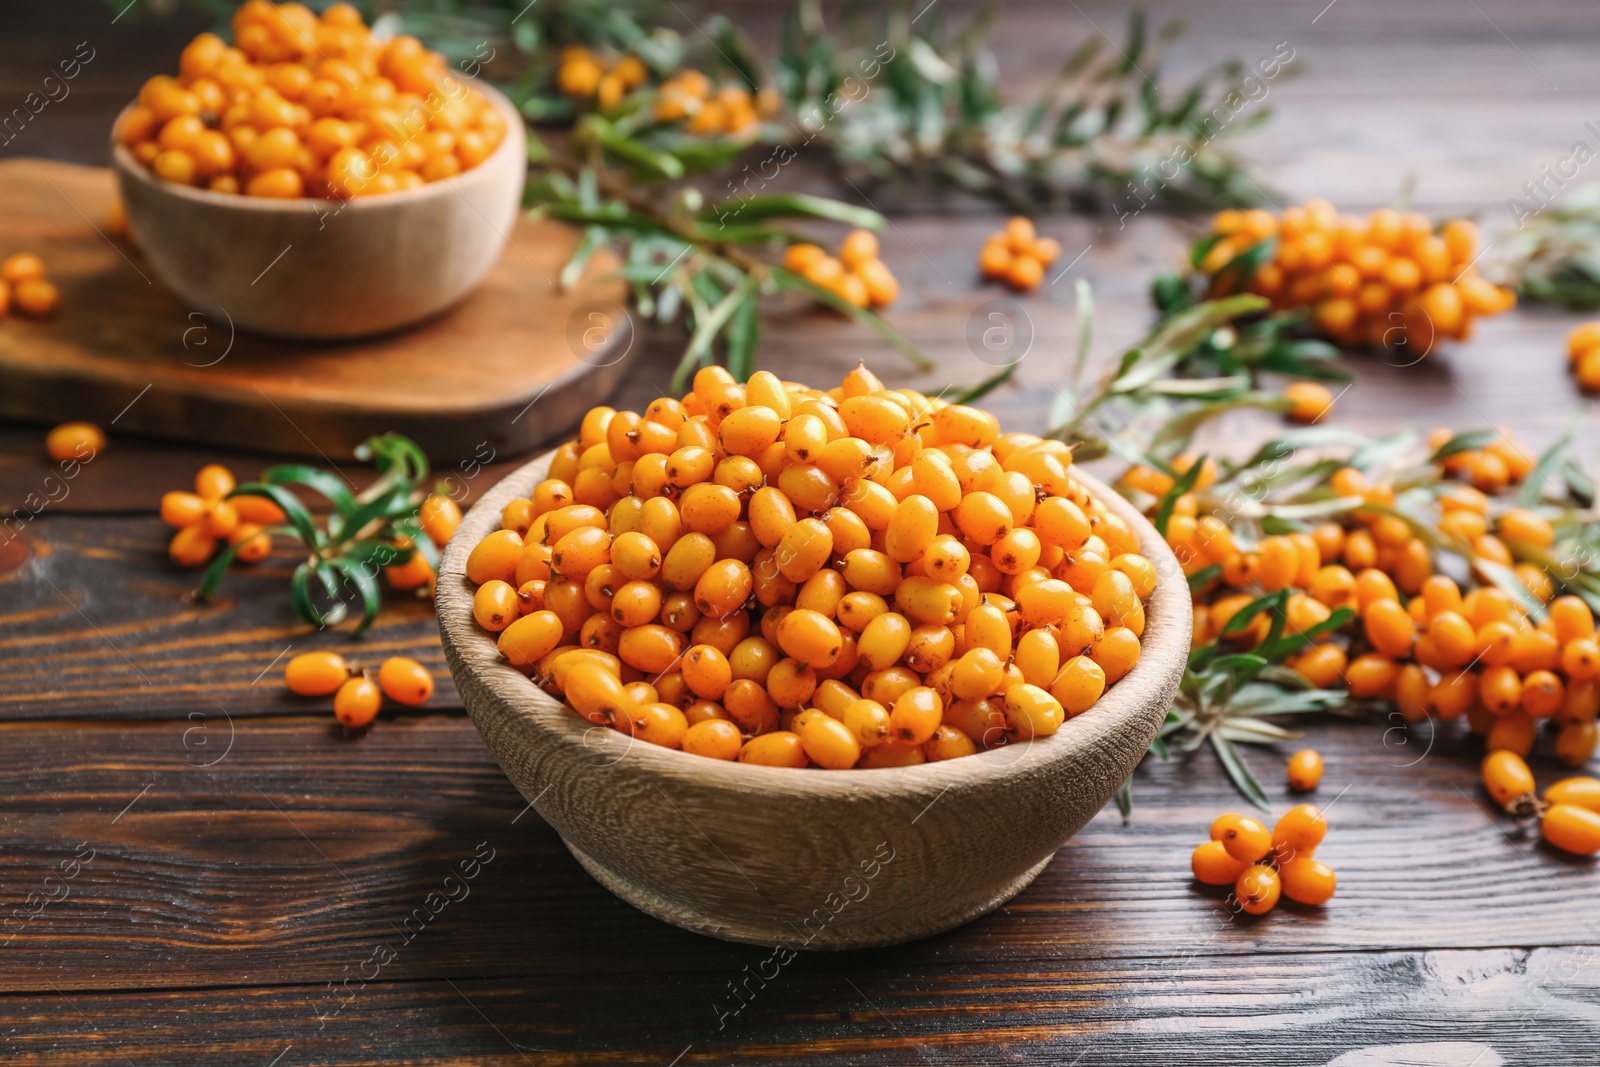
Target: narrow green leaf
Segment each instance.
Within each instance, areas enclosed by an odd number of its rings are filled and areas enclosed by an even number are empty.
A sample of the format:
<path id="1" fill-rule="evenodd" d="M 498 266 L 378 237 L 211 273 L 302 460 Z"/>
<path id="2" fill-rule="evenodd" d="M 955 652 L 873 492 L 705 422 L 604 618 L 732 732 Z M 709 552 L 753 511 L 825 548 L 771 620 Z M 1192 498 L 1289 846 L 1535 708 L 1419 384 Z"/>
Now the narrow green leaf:
<path id="1" fill-rule="evenodd" d="M 1153 522 L 1157 531 L 1165 538 L 1169 522 L 1179 498 L 1192 490 L 1205 466 L 1207 456 L 1203 454 L 1190 465 L 1189 469 L 1176 479 L 1173 484 L 1160 500 Z"/>
<path id="2" fill-rule="evenodd" d="M 1561 466 L 1565 459 L 1582 420 L 1582 410 L 1572 416 L 1566 429 L 1540 456 L 1518 492 L 1517 503 L 1524 508 L 1533 507 L 1539 503 L 1543 489 L 1548 480 Z"/>
<path id="3" fill-rule="evenodd" d="M 712 204 L 700 212 L 700 220 L 722 223 L 730 221 L 747 222 L 760 219 L 794 217 L 822 218 L 873 231 L 882 231 L 887 220 L 877 211 L 835 199 L 799 193 L 786 193 L 727 200 Z"/>
<path id="4" fill-rule="evenodd" d="M 1212 745 L 1229 778 L 1240 793 L 1262 811 L 1271 813 L 1271 803 L 1261 786 L 1231 742 L 1214 731 L 1210 736 Z"/>
<path id="5" fill-rule="evenodd" d="M 281 486 L 253 482 L 238 485 L 228 497 L 247 496 L 262 497 L 275 503 L 285 514 L 286 518 L 307 549 L 314 551 L 324 546 L 324 538 L 309 512 L 296 495 Z"/>
<path id="6" fill-rule="evenodd" d="M 219 586 L 233 560 L 245 542 L 241 541 L 226 546 L 208 566 L 199 585 L 194 591 L 193 595 L 196 600 L 206 600 Z"/>
<path id="7" fill-rule="evenodd" d="M 260 478 L 263 483 L 276 486 L 299 485 L 312 489 L 327 499 L 341 515 L 348 514 L 355 506 L 355 499 L 342 479 L 331 473 L 305 465 L 288 464 L 272 466 L 263 471 Z"/>
<path id="8" fill-rule="evenodd" d="M 381 592 L 377 580 L 375 570 L 369 562 L 361 562 L 341 556 L 328 561 L 327 565 L 347 577 L 356 588 L 361 597 L 363 605 L 362 618 L 355 632 L 362 632 L 376 619 L 381 603 Z"/>
<path id="9" fill-rule="evenodd" d="M 1196 572 L 1188 577 L 1188 583 L 1191 593 L 1198 593 L 1211 583 L 1222 576 L 1222 565 L 1218 563 L 1213 563 Z"/>
<path id="10" fill-rule="evenodd" d="M 974 403 L 1011 379 L 1020 364 L 1020 360 L 1008 365 L 999 371 L 973 386 L 966 388 L 950 398 L 950 403 L 965 405 Z"/>
<path id="11" fill-rule="evenodd" d="M 1241 632 L 1251 625 L 1261 613 L 1270 609 L 1280 615 L 1286 610 L 1289 591 L 1286 589 L 1254 599 L 1231 616 L 1221 632 L 1223 636 Z"/>
<path id="12" fill-rule="evenodd" d="M 1494 442 L 1500 436 L 1498 431 L 1490 429 L 1468 431 L 1456 433 L 1431 453 L 1427 462 L 1436 463 L 1462 452 L 1481 449 Z"/>

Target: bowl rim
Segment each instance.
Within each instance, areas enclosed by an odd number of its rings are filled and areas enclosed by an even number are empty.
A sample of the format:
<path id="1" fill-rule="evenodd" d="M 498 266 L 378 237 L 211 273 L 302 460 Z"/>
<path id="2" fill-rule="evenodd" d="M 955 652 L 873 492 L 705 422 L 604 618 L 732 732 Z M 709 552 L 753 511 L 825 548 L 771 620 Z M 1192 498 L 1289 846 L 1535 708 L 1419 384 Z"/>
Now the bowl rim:
<path id="1" fill-rule="evenodd" d="M 114 167 L 119 173 L 162 195 L 215 207 L 274 214 L 298 214 L 319 217 L 327 213 L 370 212 L 392 206 L 416 203 L 457 189 L 458 184 L 480 179 L 506 165 L 506 156 L 526 156 L 526 134 L 523 117 L 507 97 L 487 82 L 461 74 L 459 80 L 484 95 L 507 122 L 507 131 L 500 144 L 481 163 L 446 180 L 426 183 L 419 188 L 341 200 L 313 195 L 282 199 L 219 192 L 163 181 L 134 157 L 128 147 L 116 138 L 115 131 L 126 113 L 138 104 L 137 97 L 122 107 L 113 123 L 110 141 Z"/>
<path id="2" fill-rule="evenodd" d="M 800 799 L 929 796 L 953 790 L 961 792 L 1058 770 L 1080 754 L 1103 751 L 1102 742 L 1113 732 L 1138 728 L 1145 717 L 1152 735 L 1165 715 L 1186 666 L 1192 630 L 1191 597 L 1182 569 L 1163 538 L 1136 508 L 1095 477 L 1075 468 L 1072 475 L 1130 525 L 1161 577 L 1147 604 L 1147 624 L 1139 661 L 1131 672 L 1106 691 L 1093 709 L 1068 720 L 1055 735 L 1027 742 L 1026 754 L 1042 748 L 1041 759 L 1017 758 L 1009 746 L 956 759 L 912 766 L 821 772 L 814 768 L 780 768 L 709 759 L 647 743 L 629 743 L 624 753 L 633 770 L 678 785 Z M 548 469 L 553 449 L 514 470 L 484 493 L 468 512 L 444 550 L 438 573 L 435 605 L 450 669 L 470 672 L 472 685 L 457 684 L 466 703 L 467 689 L 482 688 L 525 738 L 544 746 L 575 746 L 592 763 L 596 748 L 586 740 L 595 729 L 627 736 L 584 720 L 566 704 L 542 690 L 500 657 L 495 635 L 478 627 L 472 613 L 474 588 L 465 576 L 465 560 L 473 545 L 499 525 L 501 510 L 512 499 L 529 494 Z M 469 702 L 468 710 L 481 733 L 486 725 Z M 1163 702 L 1158 714 L 1150 705 Z"/>

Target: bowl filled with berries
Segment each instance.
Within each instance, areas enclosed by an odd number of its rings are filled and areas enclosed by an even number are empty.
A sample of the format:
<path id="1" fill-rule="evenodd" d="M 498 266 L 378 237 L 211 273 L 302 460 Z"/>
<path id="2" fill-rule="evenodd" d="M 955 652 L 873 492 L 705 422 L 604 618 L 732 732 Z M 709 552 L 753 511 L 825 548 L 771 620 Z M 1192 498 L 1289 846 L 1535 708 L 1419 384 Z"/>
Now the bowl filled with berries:
<path id="1" fill-rule="evenodd" d="M 441 559 L 436 598 L 445 652 L 467 710 L 508 776 L 590 873 L 624 900 L 663 920 L 722 939 L 799 948 L 848 948 L 910 941 L 971 921 L 1017 895 L 1129 777 L 1165 717 L 1184 670 L 1191 630 L 1189 587 L 1164 541 L 1135 508 L 1076 466 L 1066 445 L 1002 429 L 991 413 L 885 387 L 863 366 L 832 390 L 813 389 L 760 371 L 740 385 L 721 367 L 704 368 L 685 397 L 660 397 L 641 412 L 591 409 L 574 440 L 531 462 L 485 493 L 461 524 Z"/>
<path id="2" fill-rule="evenodd" d="M 185 302 L 243 329 L 292 339 L 337 340 L 394 330 L 442 312 L 468 293 L 499 259 L 514 222 L 527 169 L 522 119 L 503 94 L 455 71 L 411 36 L 377 40 L 350 4 L 335 4 L 318 16 L 301 4 L 242 4 L 233 18 L 233 45 L 214 34 L 201 34 L 182 50 L 176 74 L 153 76 L 118 117 L 112 134 L 112 160 L 131 235 L 159 278 Z"/>

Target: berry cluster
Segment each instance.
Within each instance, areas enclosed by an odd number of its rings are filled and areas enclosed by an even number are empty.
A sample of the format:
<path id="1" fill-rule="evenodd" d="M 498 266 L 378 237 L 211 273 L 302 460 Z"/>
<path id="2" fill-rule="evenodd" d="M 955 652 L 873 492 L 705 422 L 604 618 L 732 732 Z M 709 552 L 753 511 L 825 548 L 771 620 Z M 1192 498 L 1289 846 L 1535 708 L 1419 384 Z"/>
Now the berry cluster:
<path id="1" fill-rule="evenodd" d="M 160 500 L 160 518 L 178 530 L 169 544 L 169 555 L 178 565 L 193 567 L 206 564 L 222 541 L 239 546 L 234 557 L 238 562 L 253 563 L 265 558 L 271 552 L 271 540 L 266 528 L 286 521 L 284 513 L 275 503 L 260 497 L 244 496 L 226 499 L 235 487 L 236 481 L 231 471 L 220 464 L 207 464 L 196 474 L 193 492 L 170 490 Z"/>
<path id="2" fill-rule="evenodd" d="M 425 703 L 434 691 L 434 679 L 423 665 L 408 657 L 388 657 L 380 666 L 375 683 L 366 671 L 352 669 L 340 655 L 329 652 L 308 652 L 293 657 L 285 667 L 285 685 L 295 694 L 305 696 L 334 696 L 333 707 L 334 715 L 342 725 L 355 730 L 369 725 L 380 711 L 382 696 L 406 706 L 417 706 Z"/>
<path id="3" fill-rule="evenodd" d="M 990 235 L 980 252 L 978 264 L 984 278 L 1003 281 L 1019 292 L 1027 292 L 1037 287 L 1043 279 L 1044 271 L 1058 259 L 1061 251 L 1060 243 L 1052 238 L 1038 236 L 1031 220 L 1020 216 L 1009 219 L 1004 228 Z"/>
<path id="4" fill-rule="evenodd" d="M 1393 487 L 1367 483 L 1360 471 L 1343 467 L 1330 480 L 1333 491 L 1377 506 L 1302 533 L 1267 536 L 1251 547 L 1238 543 L 1231 528 L 1216 516 L 1195 517 L 1193 501 L 1178 498 L 1167 528 L 1167 540 L 1190 576 L 1215 566 L 1217 576 L 1197 590 L 1193 640 L 1196 647 L 1219 638 L 1248 648 L 1263 639 L 1272 621 L 1266 613 L 1230 633 L 1229 620 L 1259 594 L 1290 590 L 1285 609 L 1287 633 L 1304 633 L 1348 606 L 1360 619 L 1359 635 L 1325 634 L 1288 664 L 1319 689 L 1343 685 L 1356 697 L 1393 700 L 1407 720 L 1466 718 L 1474 731 L 1487 737 L 1490 749 L 1505 748 L 1527 755 L 1544 721 L 1556 723 L 1556 757 L 1575 767 L 1593 756 L 1600 734 L 1600 638 L 1589 606 L 1573 595 L 1553 599 L 1550 575 L 1530 563 L 1515 564 L 1510 545 L 1548 548 L 1555 538 L 1550 522 L 1532 510 L 1510 507 L 1491 519 L 1491 499 L 1471 486 L 1452 486 L 1440 493 L 1436 535 L 1460 546 L 1474 558 L 1512 569 L 1532 596 L 1549 601 L 1546 616 L 1535 622 L 1512 595 L 1493 585 L 1463 591 L 1455 580 L 1435 572 L 1431 548 L 1406 519 L 1380 509 L 1393 506 Z M 1123 481 L 1147 492 L 1171 485 L 1169 476 L 1148 468 L 1133 468 Z M 1501 465 L 1498 454 L 1484 450 L 1485 458 Z"/>
<path id="5" fill-rule="evenodd" d="M 451 73 L 443 58 L 407 35 L 376 41 L 353 5 L 335 2 L 319 17 L 303 4 L 247 0 L 233 15 L 234 47 L 215 34 L 202 33 L 182 50 L 177 77 L 159 75 L 144 83 L 137 103 L 120 118 L 115 137 L 143 164 L 166 181 L 222 192 L 277 198 L 315 196 L 342 199 L 412 189 L 452 177 L 485 161 L 507 133 L 505 119 L 483 96 Z"/>
<path id="6" fill-rule="evenodd" d="M 859 229 L 848 234 L 841 243 L 837 257 L 828 255 L 821 247 L 810 243 L 794 243 L 785 248 L 782 263 L 784 268 L 800 275 L 817 286 L 833 293 L 853 306 L 881 308 L 891 304 L 899 293 L 898 281 L 879 257 L 879 241 L 871 231 Z"/>
<path id="7" fill-rule="evenodd" d="M 826 392 L 758 372 L 741 386 L 721 367 L 706 367 L 682 400 L 662 396 L 641 414 L 601 407 L 587 413 L 576 440 L 556 451 L 546 479 L 504 508 L 501 527 L 475 545 L 466 562 L 478 625 L 495 634 L 503 657 L 593 722 L 696 755 L 776 766 L 886 767 L 952 758 L 1056 732 L 1066 718 L 1085 712 L 1136 664 L 1155 572 L 1130 526 L 1072 478 L 1067 446 L 1023 433 L 1002 434 L 994 415 L 885 386 L 862 366 Z"/>
<path id="8" fill-rule="evenodd" d="M 1485 788 L 1493 799 L 1512 817 L 1538 816 L 1543 838 L 1553 846 L 1569 853 L 1586 856 L 1600 852 L 1600 779 L 1586 776 L 1569 777 L 1552 784 L 1540 799 L 1535 792 L 1535 780 L 1522 754 L 1492 746 L 1480 767 Z"/>
<path id="9" fill-rule="evenodd" d="M 1321 811 L 1313 805 L 1298 805 L 1279 819 L 1270 833 L 1262 823 L 1251 817 L 1231 813 L 1219 816 L 1210 827 L 1210 840 L 1195 849 L 1190 863 L 1196 880 L 1209 885 L 1231 885 L 1239 907 L 1249 914 L 1262 915 L 1272 910 L 1283 896 L 1304 905 L 1323 905 L 1335 895 L 1336 875 L 1330 867 L 1312 857 L 1328 828 Z"/>
<path id="10" fill-rule="evenodd" d="M 1407 348 L 1423 356 L 1434 351 L 1442 338 L 1464 340 L 1470 335 L 1474 318 L 1501 313 L 1515 304 L 1514 292 L 1498 287 L 1474 272 L 1479 240 L 1475 224 L 1463 219 L 1451 220 L 1438 229 L 1421 213 L 1379 209 L 1363 219 L 1338 214 L 1326 200 L 1314 200 L 1285 210 L 1280 218 L 1264 210 L 1224 210 L 1213 217 L 1211 234 L 1194 246 L 1193 266 L 1209 279 L 1212 296 L 1247 291 L 1267 297 L 1276 309 L 1309 308 L 1316 328 L 1341 344 Z"/>
<path id="11" fill-rule="evenodd" d="M 46 265 L 39 256 L 29 253 L 16 253 L 0 262 L 0 318 L 14 307 L 20 314 L 35 318 L 45 318 L 54 314 L 60 303 L 60 292 L 48 278 Z"/>

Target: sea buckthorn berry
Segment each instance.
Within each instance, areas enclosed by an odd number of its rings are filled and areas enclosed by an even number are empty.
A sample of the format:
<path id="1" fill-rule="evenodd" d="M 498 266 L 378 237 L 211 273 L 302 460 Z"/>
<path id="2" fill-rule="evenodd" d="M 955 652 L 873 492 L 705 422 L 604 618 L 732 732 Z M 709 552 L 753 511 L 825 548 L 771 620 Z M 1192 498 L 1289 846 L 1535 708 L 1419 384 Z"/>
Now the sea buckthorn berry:
<path id="1" fill-rule="evenodd" d="M 210 558 L 216 547 L 216 537 L 209 532 L 204 522 L 198 522 L 192 525 L 178 530 L 169 543 L 169 558 L 181 566 L 194 567 L 203 564 Z"/>
<path id="2" fill-rule="evenodd" d="M 1087 711 L 1099 700 L 1107 685 L 1105 669 L 1087 655 L 1078 655 L 1067 660 L 1049 686 L 1049 692 L 1062 706 L 1066 716 L 1071 717 Z"/>
<path id="3" fill-rule="evenodd" d="M 347 728 L 356 729 L 367 726 L 376 718 L 381 706 L 380 688 L 367 677 L 350 677 L 339 686 L 334 696 L 333 709 L 335 717 Z"/>
<path id="4" fill-rule="evenodd" d="M 766 766 L 802 768 L 806 766 L 808 757 L 799 735 L 788 731 L 774 731 L 750 738 L 744 745 L 738 757 L 739 761 Z"/>
<path id="5" fill-rule="evenodd" d="M 172 526 L 180 528 L 192 525 L 203 518 L 208 506 L 198 495 L 180 491 L 170 491 L 162 495 L 160 503 L 160 515 L 163 521 Z"/>
<path id="6" fill-rule="evenodd" d="M 861 756 L 862 748 L 852 731 L 843 723 L 820 712 L 809 720 L 799 732 L 801 743 L 806 755 L 819 766 L 830 769 L 842 769 L 853 767 Z"/>
<path id="7" fill-rule="evenodd" d="M 952 725 L 940 724 L 935 730 L 934 735 L 922 745 L 922 752 L 929 763 L 972 755 L 977 751 L 977 745 L 964 733 Z"/>
<path id="8" fill-rule="evenodd" d="M 1004 713 L 1010 735 L 1019 740 L 1048 736 L 1056 732 L 1067 717 L 1062 703 L 1044 689 L 1024 682 L 1010 687 L 1004 693 Z"/>
<path id="9" fill-rule="evenodd" d="M 524 547 L 521 536 L 511 530 L 500 530 L 491 533 L 476 545 L 469 554 L 466 564 L 466 572 L 470 581 L 479 584 L 492 580 L 511 581 L 516 575 L 518 563 Z"/>
<path id="10" fill-rule="evenodd" d="M 1566 803 L 1558 803 L 1551 806 L 1544 814 L 1541 820 L 1541 832 L 1547 842 L 1562 850 L 1576 855 L 1589 856 L 1600 852 L 1600 814 L 1588 808 Z"/>
<path id="11" fill-rule="evenodd" d="M 1013 528 L 1013 515 L 1005 503 L 991 492 L 975 491 L 965 495 L 953 514 L 954 522 L 963 535 L 980 545 L 992 545 L 1001 540 Z"/>
<path id="12" fill-rule="evenodd" d="M 1481 771 L 1485 787 L 1498 804 L 1506 806 L 1534 792 L 1534 782 L 1532 774 L 1522 756 L 1504 749 L 1490 752 L 1482 762 Z"/>
<path id="13" fill-rule="evenodd" d="M 103 431 L 93 423 L 83 422 L 68 422 L 53 428 L 46 436 L 46 449 L 51 459 L 63 463 L 76 460 L 82 462 L 91 460 L 106 447 L 106 437 Z"/>
<path id="14" fill-rule="evenodd" d="M 1233 885 L 1251 864 L 1238 860 L 1228 853 L 1220 841 L 1210 840 L 1197 847 L 1192 855 L 1191 864 L 1192 872 L 1197 880 L 1208 885 Z"/>
<path id="15" fill-rule="evenodd" d="M 778 644 L 789 656 L 809 666 L 820 668 L 829 666 L 838 657 L 842 643 L 839 629 L 833 621 L 814 611 L 799 609 L 786 615 L 778 630 Z"/>
<path id="16" fill-rule="evenodd" d="M 681 749 L 689 754 L 728 761 L 737 760 L 744 742 L 738 728 L 730 721 L 719 719 L 709 719 L 687 726 L 681 740 Z"/>
<path id="17" fill-rule="evenodd" d="M 1291 756 L 1287 769 L 1288 780 L 1290 788 L 1298 792 L 1307 792 L 1315 789 L 1319 783 L 1323 773 L 1323 760 L 1319 753 L 1310 749 L 1303 749 Z"/>
<path id="18" fill-rule="evenodd" d="M 1235 884 L 1235 896 L 1240 907 L 1249 914 L 1256 915 L 1266 914 L 1278 903 L 1282 890 L 1279 872 L 1272 867 L 1260 864 L 1253 864 L 1240 875 Z"/>
<path id="19" fill-rule="evenodd" d="M 565 624 L 553 610 L 541 609 L 523 615 L 501 631 L 497 643 L 498 648 L 512 666 L 520 668 L 529 667 L 559 646 L 566 631 Z"/>
<path id="20" fill-rule="evenodd" d="M 1141 649 L 1138 637 L 1127 627 L 1108 628 L 1089 653 L 1090 658 L 1100 666 L 1105 674 L 1107 684 L 1113 684 L 1131 671 L 1138 661 Z"/>
<path id="21" fill-rule="evenodd" d="M 1600 779 L 1586 776 L 1576 776 L 1560 780 L 1554 783 L 1545 790 L 1543 798 L 1548 804 L 1571 804 L 1600 813 Z"/>
<path id="22" fill-rule="evenodd" d="M 378 683 L 384 694 L 396 702 L 411 706 L 422 705 L 432 695 L 434 688 L 434 678 L 421 663 L 406 657 L 390 657 L 381 664 L 378 675 Z"/>
<path id="23" fill-rule="evenodd" d="M 1290 809 L 1275 824 L 1271 838 L 1274 859 L 1281 864 L 1300 858 L 1310 857 L 1323 839 L 1327 830 L 1327 824 L 1319 808 L 1309 804 L 1302 804 Z"/>
<path id="24" fill-rule="evenodd" d="M 1564 723 L 1557 733 L 1555 752 L 1557 759 L 1566 766 L 1579 767 L 1585 766 L 1594 755 L 1597 747 L 1600 743 L 1600 728 L 1592 721 Z"/>
<path id="25" fill-rule="evenodd" d="M 1210 834 L 1212 840 L 1221 842 L 1228 854 L 1238 860 L 1252 864 L 1267 856 L 1272 846 L 1272 836 L 1260 822 L 1250 817 L 1231 813 L 1219 816 L 1212 824 Z"/>
<path id="26" fill-rule="evenodd" d="M 290 691 L 302 696 L 323 696 L 336 692 L 349 676 L 349 669 L 343 657 L 331 652 L 312 652 L 295 655 L 285 667 L 285 684 Z"/>
<path id="27" fill-rule="evenodd" d="M 435 545 L 442 547 L 448 542 L 461 522 L 462 514 L 459 507 L 454 500 L 447 496 L 432 494 L 424 500 L 418 511 L 418 521 L 423 531 Z"/>
<path id="28" fill-rule="evenodd" d="M 1314 906 L 1323 905 L 1334 896 L 1336 887 L 1336 876 L 1332 868 L 1312 858 L 1306 857 L 1295 859 L 1278 867 L 1283 895 L 1298 903 Z"/>
<path id="29" fill-rule="evenodd" d="M 890 736 L 893 740 L 910 745 L 919 745 L 929 740 L 934 734 L 943 717 L 943 703 L 938 694 L 931 688 L 919 686 L 909 689 L 897 698 L 889 715 Z"/>

